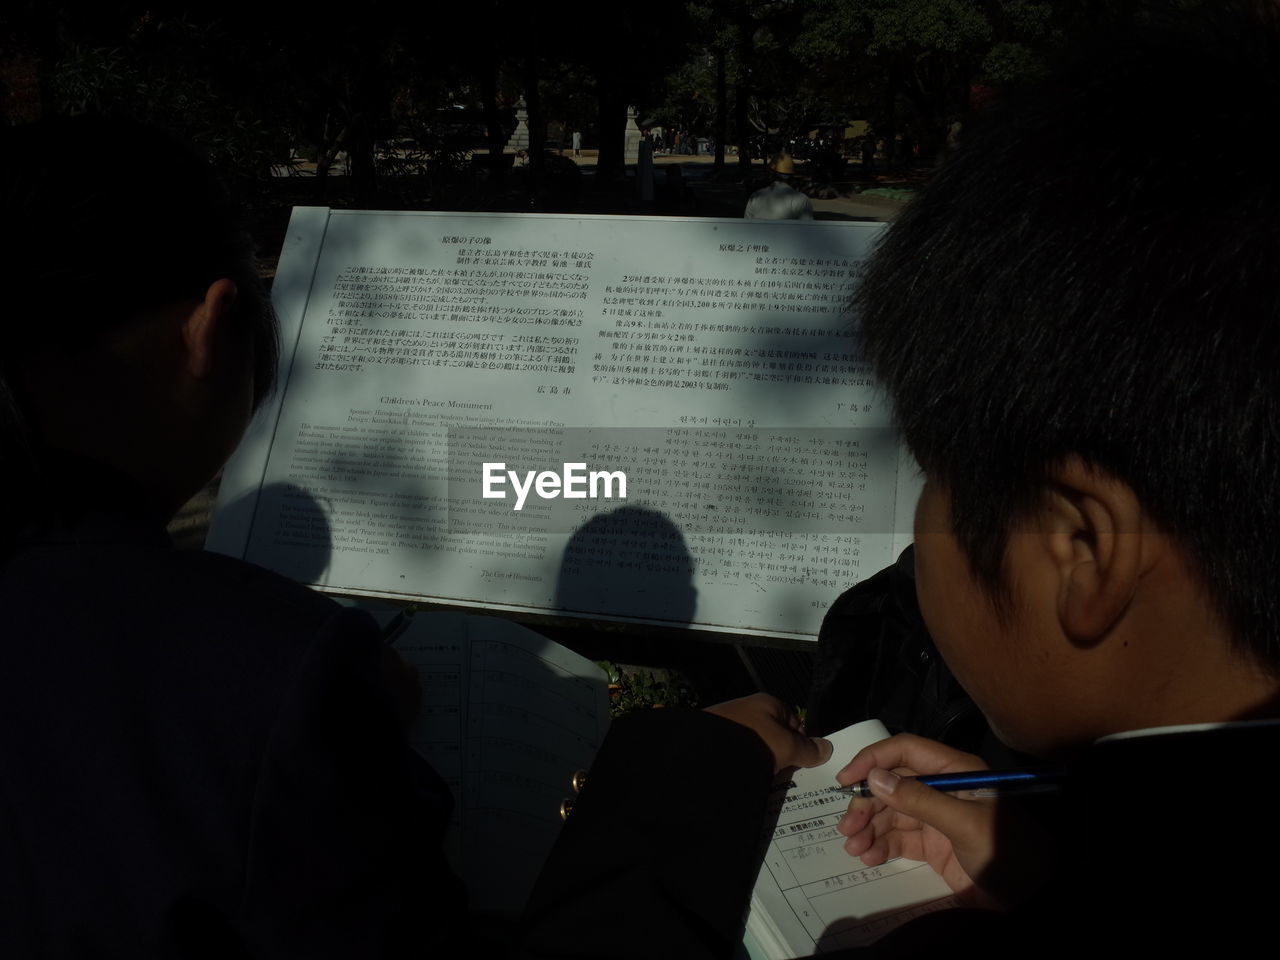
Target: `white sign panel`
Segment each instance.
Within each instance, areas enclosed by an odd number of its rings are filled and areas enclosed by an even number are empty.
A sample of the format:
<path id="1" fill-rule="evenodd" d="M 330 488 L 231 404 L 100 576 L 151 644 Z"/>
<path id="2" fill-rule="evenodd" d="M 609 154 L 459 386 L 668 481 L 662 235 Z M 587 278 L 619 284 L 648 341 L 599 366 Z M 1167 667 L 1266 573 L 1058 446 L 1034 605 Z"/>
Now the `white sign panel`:
<path id="1" fill-rule="evenodd" d="M 226 470 L 210 546 L 332 591 L 670 624 L 783 637 L 814 637 L 826 607 L 842 590 L 893 561 L 909 526 L 917 479 L 889 430 L 889 410 L 855 351 L 848 302 L 858 269 L 882 227 L 867 223 L 366 212 L 300 208 L 294 214 L 273 292 L 284 335 L 281 387 Z"/>

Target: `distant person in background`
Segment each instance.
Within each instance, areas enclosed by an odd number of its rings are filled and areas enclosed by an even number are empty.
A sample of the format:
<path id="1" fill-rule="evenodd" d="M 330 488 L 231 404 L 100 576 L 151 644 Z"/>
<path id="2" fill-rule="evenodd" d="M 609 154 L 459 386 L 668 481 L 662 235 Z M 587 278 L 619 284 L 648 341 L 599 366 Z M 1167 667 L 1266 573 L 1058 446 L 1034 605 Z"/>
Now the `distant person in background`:
<path id="1" fill-rule="evenodd" d="M 582 140 L 580 131 L 575 129 L 571 135 L 571 142 L 574 155 L 579 156 L 581 152 L 581 144 Z"/>
<path id="2" fill-rule="evenodd" d="M 864 177 L 873 177 L 875 174 L 875 141 L 873 136 L 869 132 L 862 140 L 860 150 L 862 168 Z"/>
<path id="3" fill-rule="evenodd" d="M 897 166 L 904 170 L 909 168 L 914 158 L 913 142 L 910 134 L 898 133 L 894 139 L 894 158 Z"/>
<path id="4" fill-rule="evenodd" d="M 771 183 L 753 193 L 748 201 L 743 215 L 745 219 L 779 219 L 812 220 L 814 216 L 812 204 L 808 196 L 792 187 L 788 181 L 795 172 L 795 164 L 791 157 L 784 153 L 777 156 L 769 165 L 773 178 Z"/>

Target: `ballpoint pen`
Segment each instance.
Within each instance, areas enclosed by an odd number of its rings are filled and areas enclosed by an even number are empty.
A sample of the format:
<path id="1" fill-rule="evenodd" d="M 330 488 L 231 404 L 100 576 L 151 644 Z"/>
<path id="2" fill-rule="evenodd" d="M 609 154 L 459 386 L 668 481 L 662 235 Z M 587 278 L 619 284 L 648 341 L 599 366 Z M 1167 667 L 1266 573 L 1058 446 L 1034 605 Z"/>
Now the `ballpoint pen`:
<path id="1" fill-rule="evenodd" d="M 1060 768 L 1024 768 L 1026 769 L 972 771 L 920 776 L 910 778 L 943 792 L 975 791 L 981 796 L 1051 792 L 1060 789 L 1066 778 L 1066 772 Z M 858 798 L 869 798 L 874 796 L 867 781 L 863 780 L 850 786 L 834 788 L 839 792 Z"/>

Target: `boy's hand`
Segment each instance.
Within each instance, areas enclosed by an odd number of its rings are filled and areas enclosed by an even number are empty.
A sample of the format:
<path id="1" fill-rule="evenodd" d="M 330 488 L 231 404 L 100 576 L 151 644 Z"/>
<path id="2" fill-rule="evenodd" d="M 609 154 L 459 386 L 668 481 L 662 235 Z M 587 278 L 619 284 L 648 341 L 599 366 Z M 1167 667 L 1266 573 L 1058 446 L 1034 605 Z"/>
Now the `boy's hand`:
<path id="1" fill-rule="evenodd" d="M 832 745 L 824 739 L 807 737 L 803 734 L 800 719 L 792 708 L 777 698 L 761 692 L 749 696 L 707 707 L 706 712 L 716 714 L 750 728 L 760 736 L 774 757 L 774 773 L 790 767 L 812 767 L 820 765 L 831 757 Z"/>
<path id="2" fill-rule="evenodd" d="M 927 862 L 968 905 L 998 908 L 1012 903 L 984 882 L 994 858 L 997 808 L 996 801 L 967 799 L 940 791 L 901 777 L 988 769 L 980 758 L 914 735 L 902 734 L 864 748 L 837 775 L 837 781 L 845 786 L 867 779 L 876 798 L 853 800 L 836 829 L 846 837 L 845 850 L 872 867 L 898 856 Z"/>

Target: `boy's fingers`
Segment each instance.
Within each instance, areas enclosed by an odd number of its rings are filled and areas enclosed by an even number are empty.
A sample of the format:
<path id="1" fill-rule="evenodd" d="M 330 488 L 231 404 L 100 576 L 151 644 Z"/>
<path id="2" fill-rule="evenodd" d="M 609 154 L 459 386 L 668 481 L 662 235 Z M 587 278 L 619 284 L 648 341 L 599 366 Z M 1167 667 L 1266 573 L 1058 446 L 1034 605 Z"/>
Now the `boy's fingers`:
<path id="1" fill-rule="evenodd" d="M 836 778 L 839 783 L 846 785 L 865 779 L 872 768 L 908 768 L 920 773 L 937 773 L 981 769 L 987 767 L 980 757 L 959 751 L 938 742 L 910 734 L 899 734 L 871 745 L 857 753 L 848 764 L 837 773 Z"/>
<path id="2" fill-rule="evenodd" d="M 929 787 L 911 778 L 904 778 L 888 770 L 877 768 L 869 772 L 867 779 L 874 795 L 899 814 L 903 814 L 935 828 L 954 843 L 972 838 L 983 830 L 982 824 L 989 818 L 983 804 L 960 799 Z"/>
<path id="3" fill-rule="evenodd" d="M 829 741 L 819 738 L 811 738 L 797 732 L 785 737 L 786 743 L 774 749 L 787 751 L 785 756 L 777 756 L 780 767 L 817 767 L 830 758 L 833 748 Z"/>
<path id="4" fill-rule="evenodd" d="M 801 767 L 816 767 L 828 761 L 833 753 L 833 746 L 830 741 L 823 738 L 814 738 L 798 736 L 797 765 Z"/>

